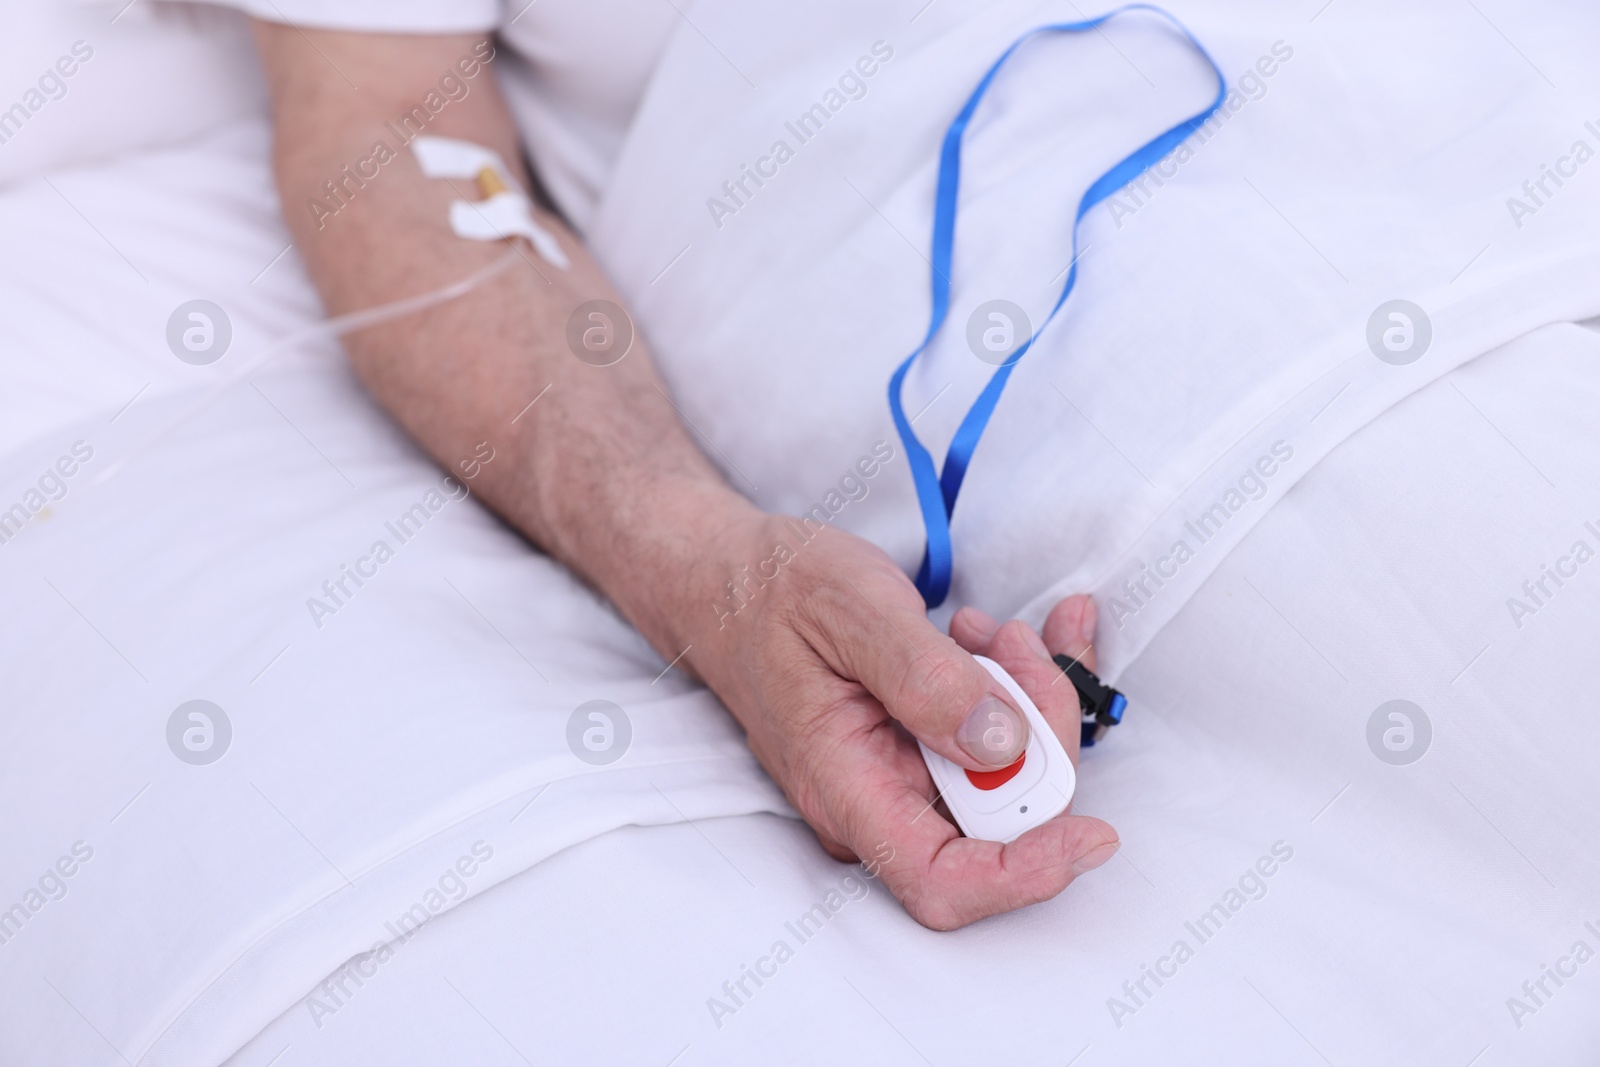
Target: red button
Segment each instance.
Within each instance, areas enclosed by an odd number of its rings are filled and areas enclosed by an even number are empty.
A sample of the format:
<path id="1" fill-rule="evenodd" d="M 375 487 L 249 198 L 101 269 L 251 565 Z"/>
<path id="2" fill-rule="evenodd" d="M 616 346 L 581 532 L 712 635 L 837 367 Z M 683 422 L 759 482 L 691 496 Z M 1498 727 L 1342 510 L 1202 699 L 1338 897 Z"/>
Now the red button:
<path id="1" fill-rule="evenodd" d="M 966 770 L 965 773 L 970 782 L 978 789 L 986 791 L 997 788 L 1013 778 L 1019 773 L 1026 758 L 1025 754 L 1009 766 L 993 771 L 978 771 Z"/>

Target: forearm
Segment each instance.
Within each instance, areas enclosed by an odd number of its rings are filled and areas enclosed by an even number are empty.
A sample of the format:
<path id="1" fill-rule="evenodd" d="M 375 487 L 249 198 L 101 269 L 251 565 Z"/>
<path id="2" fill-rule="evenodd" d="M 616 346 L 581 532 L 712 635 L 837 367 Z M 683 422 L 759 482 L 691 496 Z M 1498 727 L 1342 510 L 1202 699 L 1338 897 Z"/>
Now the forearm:
<path id="1" fill-rule="evenodd" d="M 933 786 L 918 743 L 972 771 L 1014 763 L 1028 742 L 1027 722 L 997 681 L 959 645 L 929 624 L 921 598 L 896 563 L 873 545 L 835 529 L 801 535 L 733 492 L 699 451 L 668 399 L 641 337 L 620 361 L 594 367 L 567 348 L 567 321 L 581 303 L 617 298 L 581 245 L 552 219 L 542 219 L 559 237 L 572 266 L 563 271 L 533 257 L 467 295 L 345 340 L 352 364 L 373 393 L 428 450 L 518 528 L 605 593 L 669 661 L 699 674 L 744 727 L 751 749 L 837 858 L 872 857 L 873 870 L 925 924 L 944 929 L 1056 894 L 1075 874 L 1106 860 L 1117 839 L 1103 823 L 1061 815 L 1006 845 L 966 840 L 930 807 Z M 477 198 L 425 177 L 402 144 L 378 168 L 362 167 L 359 186 L 344 169 L 395 136 L 384 120 L 410 112 L 477 42 L 471 37 L 383 37 L 260 26 L 259 36 L 274 100 L 277 184 L 295 239 L 330 312 L 351 312 L 434 290 L 487 268 L 506 248 L 456 238 L 446 221 L 451 200 Z M 1048 652 L 1089 660 L 1092 638 L 1048 650 L 1019 622 L 1000 629 L 990 622 L 968 628 L 966 649 L 995 657 L 1028 690 L 1056 730 L 1076 748 L 1077 711 Z M 482 73 L 470 89 L 423 118 L 428 132 L 486 145 L 516 166 L 514 129 L 490 77 Z M 351 183 L 336 214 L 306 205 L 330 183 Z M 781 573 L 754 569 L 733 586 L 734 571 L 768 557 L 781 561 Z"/>
<path id="2" fill-rule="evenodd" d="M 556 219 L 541 215 L 540 223 L 558 235 L 572 266 L 559 270 L 524 247 L 526 259 L 465 297 L 345 338 L 352 365 L 379 401 L 448 469 L 459 476 L 468 458 L 472 490 L 534 541 L 606 593 L 670 657 L 685 643 L 681 604 L 705 581 L 705 546 L 754 512 L 705 459 L 678 418 L 640 336 L 620 362 L 601 368 L 582 361 L 567 347 L 567 320 L 578 305 L 594 298 L 621 302 L 586 250 Z M 345 34 L 311 34 L 328 67 L 316 78 L 287 57 L 311 47 L 292 28 L 257 28 L 274 93 L 277 185 L 296 243 L 331 314 L 348 312 L 434 289 L 478 271 L 505 253 L 506 245 L 459 239 L 447 225 L 449 201 L 477 196 L 466 184 L 429 180 L 384 122 L 410 110 L 474 44 L 473 38 L 361 38 L 356 48 Z M 482 71 L 465 95 L 435 115 L 427 131 L 493 147 L 514 168 L 519 158 L 512 123 L 487 71 Z M 307 206 L 314 197 L 331 204 L 323 183 L 345 179 L 344 167 L 370 153 L 380 139 L 397 154 L 359 188 L 346 183 L 346 202 L 332 218 Z M 469 465 L 484 441 L 494 452 L 494 462 Z"/>

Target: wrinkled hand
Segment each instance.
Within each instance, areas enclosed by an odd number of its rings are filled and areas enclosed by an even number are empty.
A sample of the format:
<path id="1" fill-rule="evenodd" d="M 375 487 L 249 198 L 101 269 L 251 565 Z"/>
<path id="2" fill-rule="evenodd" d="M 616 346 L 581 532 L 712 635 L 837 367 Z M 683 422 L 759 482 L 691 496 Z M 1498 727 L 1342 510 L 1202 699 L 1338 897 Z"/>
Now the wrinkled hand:
<path id="1" fill-rule="evenodd" d="M 928 622 L 921 598 L 908 578 L 877 547 L 832 527 L 800 541 L 795 523 L 761 515 L 730 541 L 745 548 L 711 569 L 690 609 L 705 619 L 694 628 L 693 666 L 746 729 L 751 748 L 835 858 L 864 859 L 919 923 L 942 931 L 1056 896 L 1078 875 L 1109 860 L 1119 842 L 1114 830 L 1099 819 L 1063 814 L 1005 844 L 966 838 L 933 807 L 935 789 L 914 738 L 967 769 L 993 769 L 1013 763 L 1027 745 L 1027 720 L 971 654 L 984 654 L 1005 668 L 1033 700 L 1077 763 L 1080 715 L 1073 685 L 1050 659 L 1051 652 L 1081 657 L 1093 669 L 1094 604 L 1088 596 L 1069 597 L 1052 610 L 1041 637 L 1018 620 L 1002 625 L 969 607 L 955 614 L 948 637 Z"/>

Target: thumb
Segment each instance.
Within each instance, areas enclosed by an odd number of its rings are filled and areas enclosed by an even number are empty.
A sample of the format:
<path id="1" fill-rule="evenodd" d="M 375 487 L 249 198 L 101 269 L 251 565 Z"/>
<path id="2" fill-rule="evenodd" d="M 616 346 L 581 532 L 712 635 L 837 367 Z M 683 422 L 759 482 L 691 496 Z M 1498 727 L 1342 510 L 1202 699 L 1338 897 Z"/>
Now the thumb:
<path id="1" fill-rule="evenodd" d="M 932 750 L 969 770 L 987 770 L 1008 766 L 1024 754 L 1029 738 L 1029 723 L 998 681 L 966 651 L 927 620 L 920 597 L 905 576 L 896 571 L 875 581 L 851 580 L 818 621 L 827 650 L 819 649 L 837 672 L 864 685 L 898 722 Z"/>

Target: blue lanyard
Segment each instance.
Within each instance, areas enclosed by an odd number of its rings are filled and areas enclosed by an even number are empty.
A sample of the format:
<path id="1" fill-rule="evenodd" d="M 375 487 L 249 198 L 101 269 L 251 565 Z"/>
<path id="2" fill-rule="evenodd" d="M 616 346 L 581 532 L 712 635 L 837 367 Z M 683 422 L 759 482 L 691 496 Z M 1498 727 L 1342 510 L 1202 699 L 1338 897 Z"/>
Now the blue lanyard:
<path id="1" fill-rule="evenodd" d="M 940 606 L 949 592 L 953 561 L 950 520 L 968 465 L 1016 364 L 1064 304 L 1077 279 L 1078 225 L 1091 209 L 1165 157 L 1216 111 L 1226 97 L 1226 79 L 1210 54 L 1186 27 L 1167 11 L 1149 4 L 1133 3 L 1085 21 L 1042 25 L 1014 40 L 987 71 L 949 127 L 942 144 L 934 212 L 931 256 L 932 308 L 928 331 L 919 346 L 897 367 L 889 382 L 889 402 L 896 429 L 906 449 L 926 530 L 926 551 L 915 582 L 929 609 Z M 1039 33 L 1077 33 L 1092 30 L 1130 10 L 1153 12 L 1178 29 L 1209 63 L 1218 80 L 1218 94 L 1207 108 L 1149 141 L 1102 174 L 1082 196 L 1072 226 L 1072 258 L 1063 289 L 1043 324 L 999 366 L 961 423 L 947 451 L 941 473 L 935 471 L 932 457 L 916 436 L 903 410 L 901 392 L 907 371 L 940 331 L 949 311 L 950 279 L 963 136 L 970 119 L 1002 66 L 1022 44 Z"/>

